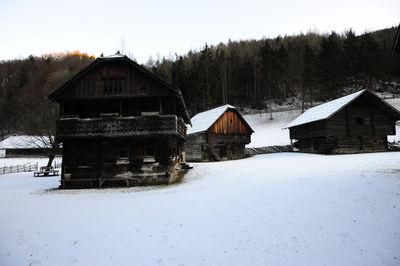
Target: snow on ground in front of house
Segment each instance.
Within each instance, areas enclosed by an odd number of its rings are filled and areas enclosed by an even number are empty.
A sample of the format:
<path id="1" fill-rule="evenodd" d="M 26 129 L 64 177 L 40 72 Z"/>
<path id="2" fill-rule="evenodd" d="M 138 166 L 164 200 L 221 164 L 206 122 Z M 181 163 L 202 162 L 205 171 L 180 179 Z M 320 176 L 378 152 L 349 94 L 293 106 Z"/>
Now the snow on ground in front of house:
<path id="1" fill-rule="evenodd" d="M 301 114 L 301 110 L 295 110 L 291 111 L 276 112 L 272 113 L 273 120 L 270 120 L 270 114 L 264 112 L 260 114 L 243 115 L 244 118 L 249 124 L 255 132 L 251 136 L 251 143 L 245 147 L 260 147 L 278 145 L 286 145 L 290 144 L 289 131 L 288 129 L 284 129 L 291 121 Z"/>
<path id="2" fill-rule="evenodd" d="M 7 166 L 12 166 L 25 164 L 29 163 L 33 164 L 38 163 L 38 167 L 42 166 L 46 166 L 48 162 L 48 157 L 18 157 L 4 158 L 0 158 L 0 167 Z M 60 163 L 62 159 L 58 156 L 57 155 L 54 159 L 53 164 L 54 166 L 54 162 Z"/>
<path id="3" fill-rule="evenodd" d="M 400 234 L 400 152 L 328 156 L 297 153 L 284 153 L 261 155 L 246 159 L 233 161 L 195 164 L 179 185 L 112 189 L 72 190 L 51 190 L 59 185 L 59 177 L 46 177 L 34 178 L 32 173 L 0 175 L 0 265 L 273 265 L 400 265 Z"/>

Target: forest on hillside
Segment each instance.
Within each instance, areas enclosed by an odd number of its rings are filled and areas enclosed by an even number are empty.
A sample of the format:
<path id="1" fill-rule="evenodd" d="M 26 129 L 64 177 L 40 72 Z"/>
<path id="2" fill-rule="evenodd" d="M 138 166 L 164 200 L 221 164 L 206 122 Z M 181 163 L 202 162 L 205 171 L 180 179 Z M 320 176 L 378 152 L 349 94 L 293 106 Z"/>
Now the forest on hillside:
<path id="1" fill-rule="evenodd" d="M 177 86 L 181 89 L 188 107 L 192 115 L 196 113 L 225 103 L 256 108 L 268 108 L 269 102 L 274 101 L 278 103 L 292 96 L 299 97 L 310 105 L 315 101 L 324 101 L 332 99 L 346 93 L 364 88 L 381 91 L 400 92 L 400 55 L 390 55 L 397 27 L 373 32 L 368 32 L 358 36 L 351 30 L 341 34 L 334 33 L 326 34 L 308 33 L 295 36 L 278 37 L 273 39 L 242 41 L 230 41 L 226 44 L 222 43 L 212 47 L 206 44 L 200 52 L 190 52 L 183 56 L 177 56 L 175 60 L 162 59 L 155 62 L 147 62 L 154 72 Z"/>
<path id="2" fill-rule="evenodd" d="M 199 51 L 190 51 L 185 55 L 177 56 L 173 59 L 160 59 L 156 61 L 149 59 L 145 66 L 155 73 L 180 88 L 191 116 L 201 111 L 227 103 L 261 109 L 267 108 L 271 102 L 281 103 L 290 97 L 294 97 L 310 106 L 316 101 L 325 101 L 362 88 L 367 88 L 377 91 L 389 91 L 393 93 L 400 93 L 400 55 L 391 55 L 392 44 L 397 28 L 391 28 L 357 35 L 351 30 L 341 34 L 333 32 L 328 34 L 311 33 L 258 40 L 230 41 L 216 45 L 206 45 Z M 49 125 L 55 126 L 55 121 L 57 114 L 57 105 L 48 101 L 47 95 L 65 82 L 96 58 L 75 50 L 74 52 L 48 54 L 38 57 L 33 56 L 23 59 L 0 61 L 0 139 L 13 134 L 48 135 Z"/>

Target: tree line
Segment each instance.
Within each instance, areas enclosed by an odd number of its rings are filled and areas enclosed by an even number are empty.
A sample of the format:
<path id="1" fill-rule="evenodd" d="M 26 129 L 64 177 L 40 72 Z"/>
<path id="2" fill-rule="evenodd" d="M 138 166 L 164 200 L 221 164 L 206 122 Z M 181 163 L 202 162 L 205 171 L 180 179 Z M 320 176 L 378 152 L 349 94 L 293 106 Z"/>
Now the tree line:
<path id="1" fill-rule="evenodd" d="M 94 60 L 94 57 L 78 51 L 72 52 L 47 54 L 40 57 L 29 56 L 28 58 L 0 62 L 0 138 L 3 139 L 9 135 L 16 134 L 24 134 L 40 136 L 54 136 L 55 126 L 55 121 L 58 109 L 55 103 L 50 102 L 47 98 L 48 94 L 57 88 Z"/>
<path id="2" fill-rule="evenodd" d="M 210 108 L 227 103 L 255 108 L 267 108 L 271 102 L 281 103 L 291 97 L 296 97 L 309 105 L 316 101 L 325 101 L 351 91 L 366 88 L 377 90 L 394 91 L 399 90 L 400 68 L 400 57 L 391 55 L 390 51 L 396 31 L 396 27 L 357 35 L 351 30 L 341 34 L 334 33 L 326 34 L 311 33 L 267 39 L 240 41 L 230 41 L 216 45 L 206 45 L 199 51 L 190 51 L 186 54 L 172 59 L 151 60 L 144 66 L 180 88 L 191 115 Z M 47 95 L 61 85 L 94 60 L 93 56 L 76 51 L 72 52 L 47 54 L 39 57 L 33 56 L 23 59 L 0 61 L 0 139 L 12 134 L 49 135 L 54 134 L 55 120 L 57 116 L 57 105 L 48 101 Z"/>
<path id="3" fill-rule="evenodd" d="M 229 103 L 240 106 L 249 106 L 255 108 L 268 108 L 268 103 L 273 101 L 279 103 L 293 96 L 299 97 L 310 106 L 315 101 L 325 101 L 359 89 L 366 88 L 373 90 L 390 90 L 394 92 L 400 90 L 397 82 L 400 77 L 400 56 L 390 55 L 396 27 L 373 32 L 367 32 L 358 36 L 351 30 L 341 34 L 334 32 L 327 34 L 310 33 L 271 39 L 240 41 L 230 41 L 211 46 L 207 44 L 198 52 L 191 51 L 184 56 L 177 56 L 173 60 L 164 58 L 155 62 L 149 61 L 147 65 L 157 74 L 180 88 L 192 115 L 218 105 Z"/>

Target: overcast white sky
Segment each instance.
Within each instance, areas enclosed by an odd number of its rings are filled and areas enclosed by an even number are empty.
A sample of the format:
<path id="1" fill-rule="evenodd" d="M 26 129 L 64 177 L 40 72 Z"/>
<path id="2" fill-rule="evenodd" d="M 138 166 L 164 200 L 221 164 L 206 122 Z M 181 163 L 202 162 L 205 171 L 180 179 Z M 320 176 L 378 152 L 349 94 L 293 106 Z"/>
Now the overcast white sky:
<path id="1" fill-rule="evenodd" d="M 332 1 L 310 0 L 305 1 L 293 0 L 258 1 L 254 0 L 202 0 L 193 1 L 175 0 L 156 1 L 152 0 L 131 1 L 115 0 L 58 0 L 0 0 L 0 60 L 17 58 L 46 53 L 79 50 L 98 57 L 102 52 L 106 55 L 113 54 L 121 47 L 121 41 L 124 40 L 126 53 L 134 56 L 139 63 L 145 63 L 150 56 L 156 58 L 158 53 L 161 58 L 172 56 L 175 52 L 179 55 L 187 53 L 191 49 L 200 49 L 205 43 L 216 44 L 233 40 L 260 39 L 264 37 L 275 37 L 279 35 L 290 35 L 315 29 L 320 32 L 343 31 L 352 28 L 358 33 L 394 26 L 400 24 L 400 0 L 378 0 L 374 1 L 364 0 L 340 0 Z"/>

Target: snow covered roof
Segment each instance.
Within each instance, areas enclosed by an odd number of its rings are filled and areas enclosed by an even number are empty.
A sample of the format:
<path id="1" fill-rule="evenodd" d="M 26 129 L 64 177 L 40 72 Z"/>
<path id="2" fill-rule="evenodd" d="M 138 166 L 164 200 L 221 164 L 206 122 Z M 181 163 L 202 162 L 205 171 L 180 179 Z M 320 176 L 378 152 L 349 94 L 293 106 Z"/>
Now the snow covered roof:
<path id="1" fill-rule="evenodd" d="M 309 109 L 286 126 L 286 128 L 290 128 L 296 126 L 312 122 L 326 119 L 330 117 L 337 112 L 364 93 L 366 89 L 359 91 L 337 99 L 328 102 L 314 107 Z"/>
<path id="2" fill-rule="evenodd" d="M 0 149 L 24 149 L 41 148 L 45 148 L 45 145 L 40 141 L 38 140 L 42 137 L 37 136 L 21 135 L 17 136 L 12 136 L 7 138 L 0 142 Z"/>
<path id="3" fill-rule="evenodd" d="M 366 89 L 359 91 L 337 99 L 328 102 L 314 107 L 309 109 L 286 126 L 286 128 L 290 128 L 296 126 L 304 124 L 321 120 L 327 119 L 331 117 L 341 110 L 346 106 L 362 95 L 368 96 L 372 100 L 378 105 L 385 110 L 391 114 L 396 120 L 400 119 L 400 111 L 385 101 L 381 99 L 378 95 Z"/>
<path id="4" fill-rule="evenodd" d="M 118 58 L 125 57 L 125 55 L 121 54 L 118 50 L 117 53 L 113 55 L 104 56 L 101 58 Z"/>
<path id="5" fill-rule="evenodd" d="M 187 129 L 187 134 L 192 134 L 205 131 L 211 127 L 226 110 L 231 109 L 236 109 L 235 107 L 228 104 L 222 106 L 206 111 L 196 114 L 195 116 L 191 118 L 192 126 L 192 127 Z"/>

